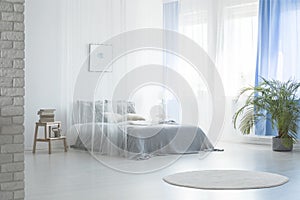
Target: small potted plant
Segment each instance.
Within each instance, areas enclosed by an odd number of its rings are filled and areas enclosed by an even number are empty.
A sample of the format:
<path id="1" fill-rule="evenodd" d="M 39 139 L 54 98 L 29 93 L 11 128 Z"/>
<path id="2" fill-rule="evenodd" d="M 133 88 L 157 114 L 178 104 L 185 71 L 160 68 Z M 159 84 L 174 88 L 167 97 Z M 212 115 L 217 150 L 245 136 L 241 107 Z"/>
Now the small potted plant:
<path id="1" fill-rule="evenodd" d="M 234 127 L 236 130 L 239 116 L 243 116 L 240 120 L 239 130 L 244 134 L 249 134 L 252 129 L 258 120 L 270 120 L 273 128 L 276 128 L 278 132 L 278 136 L 272 138 L 272 147 L 274 151 L 291 151 L 293 147 L 293 143 L 295 143 L 297 139 L 297 134 L 300 109 L 299 100 L 297 96 L 297 91 L 300 86 L 300 83 L 290 80 L 283 82 L 276 80 L 267 80 L 262 77 L 262 81 L 259 85 L 252 87 L 247 87 L 241 90 L 239 97 L 245 93 L 249 93 L 244 105 L 239 109 L 236 112 L 233 117 Z"/>

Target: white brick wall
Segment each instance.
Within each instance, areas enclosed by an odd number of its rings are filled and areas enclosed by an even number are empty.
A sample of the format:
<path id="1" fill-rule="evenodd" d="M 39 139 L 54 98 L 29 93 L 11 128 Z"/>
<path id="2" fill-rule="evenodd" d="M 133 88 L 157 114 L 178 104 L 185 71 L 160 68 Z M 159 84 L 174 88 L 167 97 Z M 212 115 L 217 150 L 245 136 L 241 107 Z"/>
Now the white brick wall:
<path id="1" fill-rule="evenodd" d="M 24 192 L 24 134 L 23 136 L 24 128 L 24 96 L 25 92 L 24 87 L 24 59 L 25 55 L 24 50 L 25 46 L 24 41 L 24 0 L 0 0 L 0 200 L 23 200 L 25 195 Z"/>

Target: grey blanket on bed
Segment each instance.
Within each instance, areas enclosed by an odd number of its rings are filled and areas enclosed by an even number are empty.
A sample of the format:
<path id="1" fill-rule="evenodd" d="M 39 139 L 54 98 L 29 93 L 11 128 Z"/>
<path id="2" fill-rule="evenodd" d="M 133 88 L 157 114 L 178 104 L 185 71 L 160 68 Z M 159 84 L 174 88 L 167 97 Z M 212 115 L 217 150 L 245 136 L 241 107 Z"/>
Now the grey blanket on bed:
<path id="1" fill-rule="evenodd" d="M 213 146 L 202 130 L 199 127 L 186 125 L 168 124 L 145 125 L 129 124 L 131 123 L 123 124 L 95 123 L 76 125 L 73 131 L 75 131 L 77 136 L 75 144 L 71 147 L 85 149 L 97 153 L 108 155 L 113 155 L 124 156 L 133 159 L 145 159 L 157 155 L 177 154 L 194 153 L 204 150 L 212 150 Z"/>

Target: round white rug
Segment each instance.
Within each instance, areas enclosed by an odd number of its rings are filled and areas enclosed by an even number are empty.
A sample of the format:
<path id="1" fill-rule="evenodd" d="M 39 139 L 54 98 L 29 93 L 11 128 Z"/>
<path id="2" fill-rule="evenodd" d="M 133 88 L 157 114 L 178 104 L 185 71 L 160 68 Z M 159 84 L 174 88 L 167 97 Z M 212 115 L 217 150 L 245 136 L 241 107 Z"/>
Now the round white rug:
<path id="1" fill-rule="evenodd" d="M 221 190 L 228 190 L 249 189 L 253 189 L 266 188 L 278 186 L 287 183 L 289 179 L 287 177 L 280 175 L 271 173 L 254 171 L 234 170 L 204 170 L 202 171 L 194 171 L 178 173 L 164 177 L 163 180 L 168 183 L 173 185 L 200 189 Z"/>

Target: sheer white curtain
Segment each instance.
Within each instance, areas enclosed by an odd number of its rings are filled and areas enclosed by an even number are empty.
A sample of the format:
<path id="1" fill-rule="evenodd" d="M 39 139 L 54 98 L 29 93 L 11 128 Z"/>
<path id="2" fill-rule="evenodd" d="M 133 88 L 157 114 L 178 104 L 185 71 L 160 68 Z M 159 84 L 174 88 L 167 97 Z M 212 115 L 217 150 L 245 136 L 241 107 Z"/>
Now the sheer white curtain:
<path id="1" fill-rule="evenodd" d="M 255 80 L 255 76 L 257 44 L 258 18 L 258 0 L 241 0 L 237 1 L 229 0 L 225 0 L 220 8 L 222 14 L 219 18 L 221 30 L 218 31 L 220 35 L 218 37 L 219 41 L 218 41 L 216 62 L 220 73 L 223 77 L 223 81 L 225 92 L 228 96 L 236 96 L 242 86 L 253 85 Z"/>
<path id="2" fill-rule="evenodd" d="M 203 0 L 180 0 L 179 31 L 191 38 L 202 47 L 216 64 L 222 79 L 225 90 L 226 96 L 235 96 L 241 87 L 245 85 L 253 84 L 255 76 L 255 68 L 257 45 L 258 10 L 258 0 L 213 0 L 209 1 Z"/>
<path id="3" fill-rule="evenodd" d="M 258 15 L 258 0 L 179 0 L 179 32 L 189 37 L 199 44 L 207 53 L 214 62 L 222 79 L 226 97 L 226 117 L 224 123 L 224 129 L 223 133 L 235 133 L 232 124 L 232 116 L 236 106 L 234 101 L 241 88 L 245 86 L 253 85 L 255 81 L 255 74 L 257 47 Z M 198 77 L 188 76 L 193 88 L 197 88 L 198 97 L 203 103 L 200 111 L 208 114 L 199 117 L 204 124 L 204 130 L 211 122 L 209 119 L 212 113 L 211 107 L 208 106 L 210 101 L 209 94 L 205 85 L 197 81 Z M 187 73 L 185 69 L 181 68 L 182 73 Z M 231 134 L 224 136 L 231 138 Z"/>

